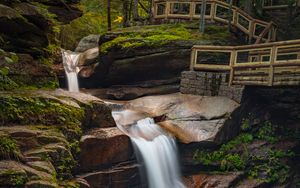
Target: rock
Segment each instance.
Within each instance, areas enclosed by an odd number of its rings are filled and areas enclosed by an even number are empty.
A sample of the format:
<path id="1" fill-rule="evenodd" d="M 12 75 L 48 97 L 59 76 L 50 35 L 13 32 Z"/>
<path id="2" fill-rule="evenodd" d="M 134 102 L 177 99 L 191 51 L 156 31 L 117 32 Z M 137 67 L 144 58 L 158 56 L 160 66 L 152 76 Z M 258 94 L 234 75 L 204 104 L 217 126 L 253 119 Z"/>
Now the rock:
<path id="1" fill-rule="evenodd" d="M 65 24 L 69 23 L 73 20 L 81 16 L 82 16 L 82 11 L 80 10 L 75 6 L 69 5 L 64 3 L 60 6 L 50 6 L 48 7 L 48 11 L 56 15 L 56 19 L 60 22 L 64 23 Z M 61 0 L 60 2 L 62 2 Z"/>
<path id="2" fill-rule="evenodd" d="M 29 53 L 35 55 L 39 55 L 43 54 L 43 48 L 47 47 L 48 41 L 46 34 L 36 26 L 28 21 L 15 10 L 7 6 L 0 4 L 0 24 L 1 26 L 0 31 L 2 34 L 1 36 L 4 41 L 9 41 L 11 42 L 0 47 L 4 49 L 4 50 L 13 51 L 21 53 Z"/>
<path id="3" fill-rule="evenodd" d="M 100 35 L 90 35 L 88 36 L 87 36 L 81 39 L 76 49 L 75 48 L 75 52 L 84 52 L 88 50 L 93 48 L 97 48 L 99 47 L 99 43 Z"/>
<path id="4" fill-rule="evenodd" d="M 25 188 L 56 188 L 58 185 L 52 183 L 48 181 L 45 181 L 37 180 L 35 181 L 31 181 L 27 182 L 25 186 L 27 187 Z"/>
<path id="5" fill-rule="evenodd" d="M 45 172 L 49 174 L 56 174 L 55 168 L 54 167 L 50 162 L 44 161 L 33 161 L 31 162 L 27 162 L 26 164 L 31 167 L 37 170 Z"/>
<path id="6" fill-rule="evenodd" d="M 202 187 L 209 188 L 223 188 L 234 187 L 241 178 L 242 178 L 243 174 L 242 172 L 233 172 L 235 173 L 230 173 L 223 175 L 205 175 L 205 174 L 189 176 L 190 177 L 185 177 L 184 180 L 185 183 L 188 188 L 198 188 Z"/>
<path id="7" fill-rule="evenodd" d="M 149 88 L 139 87 L 123 86 L 110 88 L 106 89 L 107 88 L 99 89 L 93 89 L 83 90 L 83 92 L 88 93 L 92 95 L 103 99 L 124 100 L 130 100 L 145 96 L 156 95 L 161 95 L 166 94 L 175 93 L 179 91 L 179 86 L 177 85 L 163 85 L 161 86 L 153 87 Z"/>
<path id="8" fill-rule="evenodd" d="M 81 138 L 80 143 L 80 150 L 81 148 L 80 157 L 80 167 L 81 171 L 89 171 L 97 169 L 100 167 L 108 167 L 114 164 L 131 160 L 133 156 L 133 151 L 129 137 L 121 132 L 118 128 L 114 127 L 115 128 L 106 128 L 96 129 L 92 130 Z"/>
<path id="9" fill-rule="evenodd" d="M 15 181 L 19 181 L 20 184 L 23 185 L 29 180 L 40 180 L 44 181 L 49 182 L 53 181 L 53 176 L 50 174 L 46 173 L 42 171 L 39 171 L 20 163 L 13 161 L 0 161 L 0 182 L 1 180 L 1 179 L 6 177 L 6 178 L 11 180 L 12 181 L 2 182 L 1 181 L 0 185 L 5 185 L 9 183 L 12 185 L 18 182 L 12 182 Z M 12 177 L 17 176 L 16 179 Z"/>
<path id="10" fill-rule="evenodd" d="M 52 71 L 50 67 L 44 64 L 38 60 L 35 60 L 31 55 L 27 54 L 17 54 L 18 60 L 18 62 L 12 63 L 7 63 L 2 55 L 0 55 L 0 67 L 2 67 L 6 66 L 9 68 L 9 72 L 8 77 L 12 80 L 17 84 L 21 86 L 34 87 L 51 87 L 51 84 L 53 88 L 57 82 L 57 80 L 56 75 Z M 22 71 L 19 70 L 21 69 Z"/>
<path id="11" fill-rule="evenodd" d="M 90 185 L 89 184 L 85 179 L 81 178 L 76 178 L 76 182 L 79 184 L 79 188 L 90 188 Z"/>
<path id="12" fill-rule="evenodd" d="M 80 69 L 79 76 L 83 77 L 83 78 L 91 76 L 94 72 L 94 68 L 96 67 L 98 62 L 99 62 L 99 51 L 98 47 L 97 47 L 84 51 L 86 52 L 81 53 L 80 56 L 79 60 L 78 65 Z"/>
<path id="13" fill-rule="evenodd" d="M 91 173 L 80 175 L 80 177 L 84 179 L 89 183 L 90 187 L 97 188 L 109 187 L 114 188 L 125 188 L 130 187 L 134 188 L 141 187 L 140 177 L 138 172 L 138 166 L 136 165 L 119 165 L 121 166 L 112 167 L 111 169 L 98 171 Z"/>
<path id="14" fill-rule="evenodd" d="M 267 187 L 268 183 L 261 181 L 260 181 L 253 179 L 246 179 L 244 180 L 237 185 L 236 188 L 256 188 L 263 187 Z"/>
<path id="15" fill-rule="evenodd" d="M 21 15 L 29 21 L 41 29 L 41 30 L 46 31 L 49 29 L 50 25 L 49 20 L 43 15 L 39 12 L 38 7 L 28 3 L 17 3 L 19 4 L 15 4 L 14 9 L 18 11 L 20 15 Z"/>
<path id="16" fill-rule="evenodd" d="M 113 49 L 106 54 L 100 54 L 100 63 L 95 69 L 93 74 L 88 78 L 79 80 L 83 87 L 88 88 L 93 87 L 119 85 L 130 85 L 140 82 L 145 82 L 149 80 L 167 80 L 177 78 L 180 76 L 181 71 L 188 69 L 190 57 L 190 48 L 195 43 L 189 43 L 185 41 L 177 42 L 156 48 L 150 47 L 143 47 L 136 49 L 114 50 Z"/>
<path id="17" fill-rule="evenodd" d="M 167 95 L 153 96 L 145 97 L 130 101 L 127 102 L 124 106 L 125 111 L 120 111 L 113 114 L 116 122 L 119 126 L 126 126 L 131 123 L 135 123 L 137 120 L 142 119 L 148 116 L 153 117 L 164 115 L 166 116 L 166 121 L 158 123 L 177 137 L 182 139 L 181 141 L 185 143 L 198 142 L 211 142 L 219 144 L 225 141 L 230 137 L 234 137 L 236 133 L 232 132 L 231 133 L 226 130 L 229 122 L 230 116 L 240 105 L 236 102 L 225 97 L 211 97 L 187 95 L 177 93 Z M 226 131 L 226 137 L 221 133 Z M 128 110 L 132 112 L 128 114 Z"/>
<path id="18" fill-rule="evenodd" d="M 0 117 L 4 119 L 0 124 L 9 124 L 15 122 L 22 122 L 19 124 L 26 124 L 29 120 L 31 124 L 35 124 L 34 122 L 45 125 L 59 125 L 59 121 L 65 125 L 66 125 L 66 121 L 71 122 L 75 122 L 75 124 L 79 125 L 78 122 L 82 122 L 84 128 L 97 127 L 112 127 L 116 125 L 111 115 L 111 111 L 109 107 L 100 99 L 87 94 L 79 93 L 73 93 L 59 89 L 53 91 L 49 90 L 49 91 L 44 90 L 26 91 L 0 92 L 0 99 L 7 100 L 10 98 L 12 103 L 17 103 L 27 99 L 31 102 L 22 105 L 21 112 L 23 116 L 6 117 L 3 113 L 10 113 L 14 114 L 13 112 L 5 111 L 4 112 L 5 108 L 0 110 Z M 38 114 L 33 115 L 35 112 L 29 110 L 29 106 L 36 105 L 37 100 L 42 101 L 42 103 L 48 103 L 48 105 L 40 108 L 40 110 L 45 110 L 43 114 L 36 115 Z M 53 106 L 53 102 L 58 105 L 63 105 L 65 111 L 61 111 L 49 112 L 49 106 Z M 53 118 L 56 116 L 60 116 L 60 118 Z M 4 103 L 0 103 L 0 105 L 5 105 Z M 27 114 L 32 112 L 32 115 Z M 23 111 L 27 108 L 28 110 Z M 26 119 L 23 118 L 26 116 Z"/>

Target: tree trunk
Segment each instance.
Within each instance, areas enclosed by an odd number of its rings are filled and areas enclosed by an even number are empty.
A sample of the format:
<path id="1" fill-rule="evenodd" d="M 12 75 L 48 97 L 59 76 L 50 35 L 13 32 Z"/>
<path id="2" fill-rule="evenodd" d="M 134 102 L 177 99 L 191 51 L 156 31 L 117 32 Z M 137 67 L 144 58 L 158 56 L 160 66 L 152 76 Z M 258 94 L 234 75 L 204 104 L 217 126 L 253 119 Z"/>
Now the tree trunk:
<path id="1" fill-rule="evenodd" d="M 139 20 L 139 16 L 138 9 L 139 0 L 133 0 L 133 19 L 135 20 Z"/>
<path id="2" fill-rule="evenodd" d="M 128 0 L 124 0 L 123 3 L 123 27 L 127 27 L 131 24 L 129 24 L 129 20 L 130 8 L 129 9 L 130 5 L 130 1 Z"/>
<path id="3" fill-rule="evenodd" d="M 200 17 L 200 24 L 199 28 L 201 33 L 204 33 L 205 29 L 205 19 L 206 5 L 206 0 L 202 0 L 201 12 Z"/>
<path id="4" fill-rule="evenodd" d="M 108 24 L 107 22 L 108 31 L 111 31 L 112 30 L 111 23 L 111 0 L 107 0 L 107 20 Z"/>

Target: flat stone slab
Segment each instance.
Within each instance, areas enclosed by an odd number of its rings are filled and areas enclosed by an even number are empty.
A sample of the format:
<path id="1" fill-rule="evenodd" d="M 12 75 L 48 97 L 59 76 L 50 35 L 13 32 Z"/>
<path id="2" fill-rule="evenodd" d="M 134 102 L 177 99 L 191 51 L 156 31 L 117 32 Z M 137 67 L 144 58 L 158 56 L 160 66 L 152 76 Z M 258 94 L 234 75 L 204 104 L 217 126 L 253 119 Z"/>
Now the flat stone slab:
<path id="1" fill-rule="evenodd" d="M 176 93 L 174 94 L 144 97 L 121 104 L 122 108 L 118 107 L 117 111 L 113 111 L 113 116 L 116 122 L 119 127 L 127 127 L 135 123 L 139 120 L 148 117 L 156 117 L 164 115 L 166 116 L 165 121 L 159 122 L 158 124 L 181 140 L 184 143 L 207 141 L 218 141 L 223 140 L 217 135 L 222 135 L 220 133 L 233 112 L 239 107 L 238 103 L 228 98 L 218 96 L 214 97 L 190 95 Z"/>

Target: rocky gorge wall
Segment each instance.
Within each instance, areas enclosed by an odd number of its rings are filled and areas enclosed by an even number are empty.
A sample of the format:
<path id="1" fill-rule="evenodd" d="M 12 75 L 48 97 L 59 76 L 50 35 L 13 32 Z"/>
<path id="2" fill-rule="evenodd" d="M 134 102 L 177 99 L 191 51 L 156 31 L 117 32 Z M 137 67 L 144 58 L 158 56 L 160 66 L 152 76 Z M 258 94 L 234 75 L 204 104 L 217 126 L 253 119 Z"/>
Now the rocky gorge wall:
<path id="1" fill-rule="evenodd" d="M 18 88 L 54 88 L 58 87 L 58 82 L 55 74 L 53 70 L 52 64 L 60 60 L 60 41 L 57 39 L 60 32 L 60 26 L 66 24 L 82 15 L 82 11 L 77 8 L 79 0 L 70 0 L 64 1 L 56 0 L 52 1 L 44 0 L 1 0 L 0 3 L 0 84 L 0 90 L 10 90 Z"/>

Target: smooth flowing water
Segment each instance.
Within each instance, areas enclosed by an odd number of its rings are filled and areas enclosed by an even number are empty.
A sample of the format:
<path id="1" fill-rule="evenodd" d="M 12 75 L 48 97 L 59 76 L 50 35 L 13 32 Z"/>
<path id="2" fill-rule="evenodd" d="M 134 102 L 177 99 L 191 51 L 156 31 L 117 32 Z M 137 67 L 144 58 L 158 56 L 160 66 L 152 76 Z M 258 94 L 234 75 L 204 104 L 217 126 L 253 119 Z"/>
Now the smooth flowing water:
<path id="1" fill-rule="evenodd" d="M 78 63 L 80 55 L 80 53 L 76 53 L 68 51 L 62 51 L 63 63 L 64 69 L 67 77 L 68 85 L 68 90 L 71 92 L 79 92 L 79 87 L 77 73 L 79 72 Z"/>
<path id="2" fill-rule="evenodd" d="M 147 118 L 138 121 L 136 125 L 132 125 L 129 129 L 128 132 L 136 151 L 138 159 L 141 159 L 145 166 L 149 188 L 183 188 L 185 187 L 181 181 L 181 180 L 177 155 L 177 148 L 175 140 L 173 137 L 169 136 L 156 124 L 152 118 Z"/>

